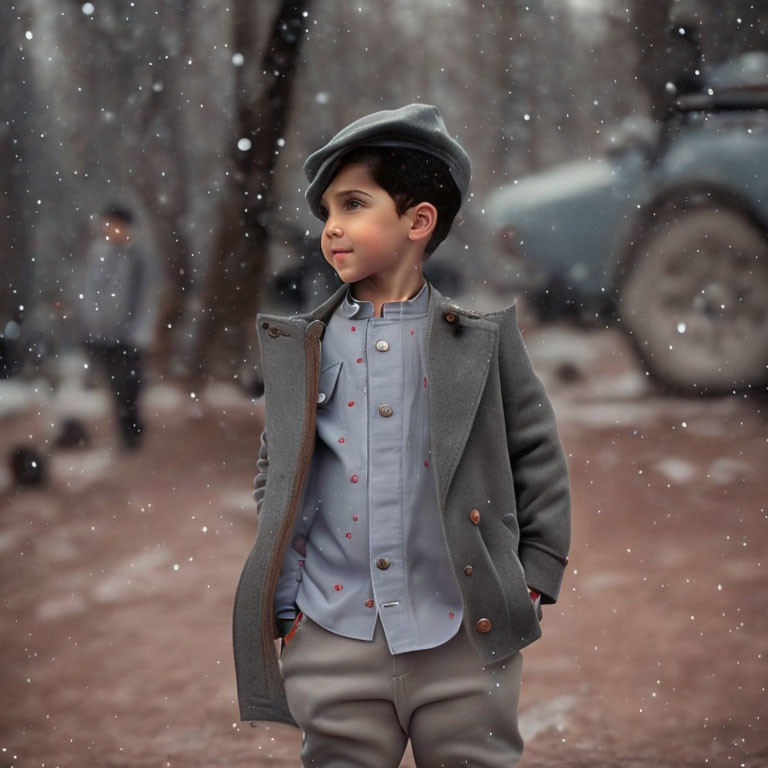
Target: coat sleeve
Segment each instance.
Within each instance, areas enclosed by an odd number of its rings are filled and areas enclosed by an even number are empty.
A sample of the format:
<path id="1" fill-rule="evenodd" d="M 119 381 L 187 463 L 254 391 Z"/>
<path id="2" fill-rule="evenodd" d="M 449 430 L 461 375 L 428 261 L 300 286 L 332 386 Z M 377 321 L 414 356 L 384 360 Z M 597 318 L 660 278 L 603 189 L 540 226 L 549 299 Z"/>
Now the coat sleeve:
<path id="1" fill-rule="evenodd" d="M 568 558 L 571 533 L 570 489 L 567 462 L 557 429 L 553 408 L 542 383 L 535 372 L 517 324 L 515 303 L 501 314 L 499 341 L 499 360 L 508 447 L 515 489 L 517 515 L 520 531 L 519 556 L 525 572 L 526 583 L 541 593 L 541 604 L 551 604 L 557 601 Z"/>

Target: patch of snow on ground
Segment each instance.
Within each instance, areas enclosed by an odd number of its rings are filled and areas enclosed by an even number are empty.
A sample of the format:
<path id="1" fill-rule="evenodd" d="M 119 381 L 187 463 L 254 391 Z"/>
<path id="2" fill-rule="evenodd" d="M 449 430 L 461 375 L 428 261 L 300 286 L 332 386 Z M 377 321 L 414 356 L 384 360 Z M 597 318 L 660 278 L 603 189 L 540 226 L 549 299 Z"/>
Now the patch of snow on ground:
<path id="1" fill-rule="evenodd" d="M 631 583 L 634 579 L 632 574 L 613 571 L 599 571 L 583 577 L 580 582 L 580 589 L 583 594 L 597 593 Z"/>
<path id="2" fill-rule="evenodd" d="M 72 493 L 78 493 L 104 478 L 109 467 L 113 462 L 112 450 L 106 449 L 98 449 L 86 451 L 69 451 L 53 454 L 50 459 L 50 472 L 55 481 Z"/>
<path id="3" fill-rule="evenodd" d="M 57 619 L 57 618 L 85 612 L 87 606 L 87 602 L 80 594 L 70 593 L 72 594 L 56 598 L 50 599 L 41 604 L 37 610 L 37 617 L 41 620 L 45 621 Z"/>
<path id="4" fill-rule="evenodd" d="M 25 413 L 40 405 L 44 398 L 41 390 L 35 391 L 35 386 L 28 382 L 16 380 L 0 380 L 0 419 L 8 418 Z"/>
<path id="5" fill-rule="evenodd" d="M 203 393 L 202 398 L 206 404 L 218 409 L 224 410 L 234 408 L 251 407 L 253 403 L 250 398 L 246 395 L 242 388 L 228 382 L 219 381 L 208 384 Z"/>
<path id="6" fill-rule="evenodd" d="M 153 384 L 145 389 L 142 395 L 141 403 L 142 407 L 155 412 L 170 412 L 175 411 L 183 407 L 190 399 L 189 393 L 185 395 L 179 387 L 165 384 Z"/>
<path id="7" fill-rule="evenodd" d="M 101 603 L 109 603 L 136 596 L 148 596 L 154 593 L 160 577 L 160 571 L 166 568 L 172 557 L 170 550 L 166 547 L 162 546 L 140 552 L 134 556 L 125 560 L 92 589 L 92 598 Z"/>
<path id="8" fill-rule="evenodd" d="M 698 472 L 696 466 L 690 462 L 680 458 L 672 456 L 668 456 L 657 462 L 655 466 L 657 470 L 671 481 L 675 483 L 684 484 L 694 479 Z"/>
<path id="9" fill-rule="evenodd" d="M 236 513 L 236 516 L 251 520 L 255 522 L 257 519 L 257 505 L 250 489 L 223 494 L 221 497 L 221 508 L 230 512 Z"/>
<path id="10" fill-rule="evenodd" d="M 746 462 L 728 457 L 720 457 L 711 464 L 708 473 L 712 481 L 718 484 L 727 484 L 736 482 L 750 474 L 750 465 Z"/>
<path id="11" fill-rule="evenodd" d="M 567 723 L 566 714 L 575 708 L 579 698 L 571 694 L 565 694 L 550 700 L 542 702 L 532 706 L 521 712 L 519 716 L 519 728 L 524 740 L 529 740 L 551 727 L 561 730 L 565 728 Z"/>
<path id="12" fill-rule="evenodd" d="M 111 413 L 113 402 L 111 393 L 105 387 L 99 387 L 87 389 L 71 384 L 64 384 L 56 391 L 52 405 L 53 414 L 59 419 L 68 418 L 78 418 L 85 421 L 99 419 Z"/>
<path id="13" fill-rule="evenodd" d="M 25 538 L 25 528 L 12 528 L 0 532 L 0 553 L 4 553 L 9 551 Z"/>

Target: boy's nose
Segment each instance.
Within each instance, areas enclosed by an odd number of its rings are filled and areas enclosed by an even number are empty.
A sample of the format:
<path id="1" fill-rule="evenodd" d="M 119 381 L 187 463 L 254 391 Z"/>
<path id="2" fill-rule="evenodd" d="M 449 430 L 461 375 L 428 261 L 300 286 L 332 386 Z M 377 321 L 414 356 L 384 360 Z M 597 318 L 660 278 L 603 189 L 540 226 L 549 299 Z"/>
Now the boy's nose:
<path id="1" fill-rule="evenodd" d="M 325 232 L 326 236 L 331 237 L 337 237 L 341 235 L 341 228 L 337 225 L 329 221 L 326 224 L 325 228 Z"/>

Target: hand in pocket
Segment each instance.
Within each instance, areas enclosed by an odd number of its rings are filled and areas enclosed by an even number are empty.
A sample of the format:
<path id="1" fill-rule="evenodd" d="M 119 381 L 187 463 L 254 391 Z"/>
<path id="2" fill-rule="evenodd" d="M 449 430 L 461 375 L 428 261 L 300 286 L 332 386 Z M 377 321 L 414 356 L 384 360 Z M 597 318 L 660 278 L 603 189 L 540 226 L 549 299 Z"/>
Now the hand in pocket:
<path id="1" fill-rule="evenodd" d="M 299 611 L 296 616 L 290 629 L 286 635 L 282 638 L 281 645 L 281 656 L 283 651 L 290 641 L 295 635 L 302 617 L 303 617 L 303 613 Z"/>

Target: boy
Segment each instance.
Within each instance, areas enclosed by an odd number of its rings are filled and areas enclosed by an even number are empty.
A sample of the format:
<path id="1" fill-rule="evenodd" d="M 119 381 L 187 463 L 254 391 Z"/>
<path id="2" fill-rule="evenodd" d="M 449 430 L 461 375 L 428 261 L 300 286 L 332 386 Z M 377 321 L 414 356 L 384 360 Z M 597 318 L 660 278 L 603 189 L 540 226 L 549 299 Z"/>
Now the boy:
<path id="1" fill-rule="evenodd" d="M 235 594 L 234 645 L 241 719 L 280 721 L 301 726 L 303 765 L 397 767 L 410 737 L 418 768 L 461 765 L 515 767 L 524 749 L 517 722 L 523 648 L 541 636 L 539 603 L 557 602 L 570 544 L 570 498 L 567 468 L 550 401 L 532 368 L 516 323 L 515 306 L 485 314 L 456 307 L 422 276 L 422 263 L 446 236 L 469 185 L 471 166 L 464 149 L 450 137 L 436 106 L 413 104 L 368 115 L 350 124 L 305 161 L 308 206 L 324 223 L 321 251 L 345 284 L 317 309 L 294 317 L 260 314 L 257 319 L 265 383 L 266 414 L 254 494 L 259 506 L 259 530 Z M 280 660 L 273 640 L 282 636 Z"/>
<path id="2" fill-rule="evenodd" d="M 157 280 L 153 263 L 134 239 L 134 215 L 128 208 L 118 204 L 108 204 L 101 212 L 101 236 L 89 248 L 79 307 L 80 328 L 84 346 L 96 364 L 102 366 L 113 394 L 122 444 L 128 450 L 140 446 L 143 430 L 138 404 L 142 382 L 143 352 L 154 341 L 157 306 L 155 294 Z"/>

